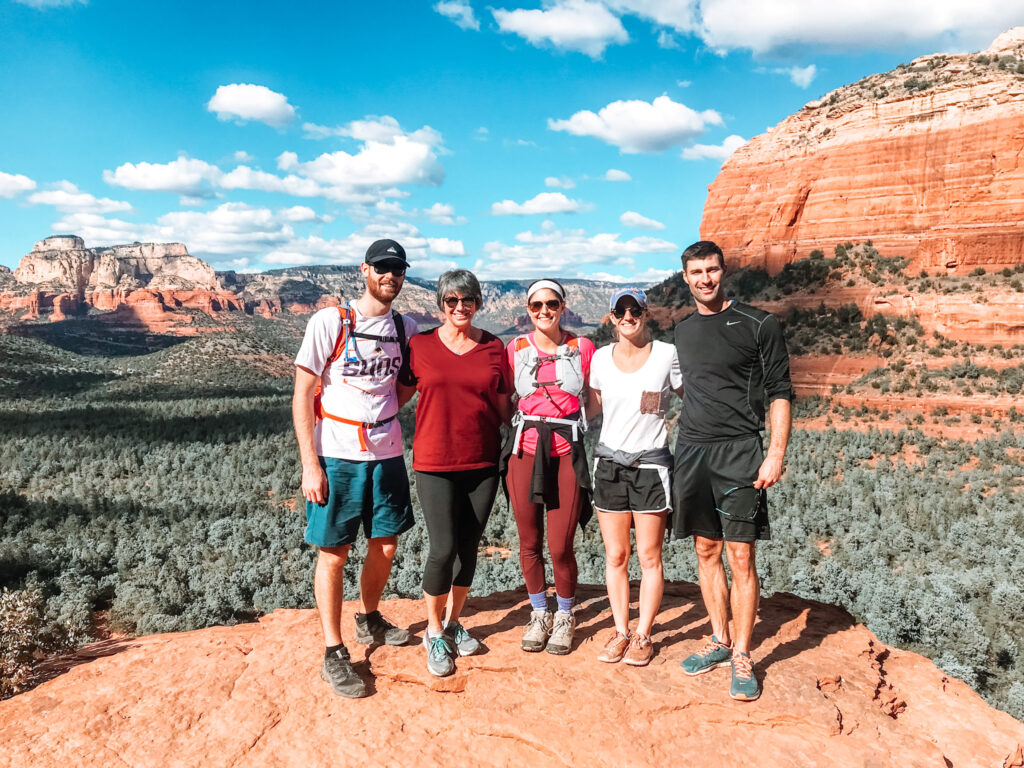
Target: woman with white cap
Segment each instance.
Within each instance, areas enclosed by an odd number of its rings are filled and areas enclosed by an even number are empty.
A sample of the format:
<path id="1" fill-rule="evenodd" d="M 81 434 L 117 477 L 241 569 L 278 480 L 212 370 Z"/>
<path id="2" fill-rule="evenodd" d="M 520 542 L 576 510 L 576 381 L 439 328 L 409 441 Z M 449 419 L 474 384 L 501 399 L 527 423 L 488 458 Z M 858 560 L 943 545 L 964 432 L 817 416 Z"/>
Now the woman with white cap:
<path id="1" fill-rule="evenodd" d="M 630 286 L 614 293 L 609 304 L 617 341 L 596 351 L 588 378 L 595 407 L 602 408 L 604 415 L 599 442 L 595 451 L 594 482 L 594 502 L 606 550 L 606 582 L 616 631 L 597 658 L 610 663 L 622 661 L 635 666 L 648 665 L 653 655 L 651 632 L 663 593 L 662 545 L 668 511 L 671 505 L 670 482 L 672 462 L 665 419 L 670 390 L 680 393 L 682 381 L 675 345 L 650 340 L 646 327 L 647 301 L 644 291 Z M 635 634 L 629 630 L 629 591 L 630 527 L 635 528 L 637 553 L 642 573 L 639 597 L 639 616 Z"/>
<path id="2" fill-rule="evenodd" d="M 591 341 L 566 332 L 559 323 L 566 307 L 564 287 L 555 280 L 546 279 L 533 282 L 527 289 L 527 308 L 534 330 L 511 341 L 506 348 L 518 399 L 513 419 L 513 432 L 503 451 L 502 474 L 520 537 L 520 562 L 533 611 L 520 647 L 531 653 L 543 650 L 561 656 L 570 652 L 575 626 L 573 607 L 577 582 L 577 565 L 573 545 L 576 526 L 590 514 L 590 476 L 582 439 L 586 424 L 587 378 L 595 348 Z M 543 554 L 545 527 L 554 576 L 557 610 L 554 614 L 548 608 Z"/>

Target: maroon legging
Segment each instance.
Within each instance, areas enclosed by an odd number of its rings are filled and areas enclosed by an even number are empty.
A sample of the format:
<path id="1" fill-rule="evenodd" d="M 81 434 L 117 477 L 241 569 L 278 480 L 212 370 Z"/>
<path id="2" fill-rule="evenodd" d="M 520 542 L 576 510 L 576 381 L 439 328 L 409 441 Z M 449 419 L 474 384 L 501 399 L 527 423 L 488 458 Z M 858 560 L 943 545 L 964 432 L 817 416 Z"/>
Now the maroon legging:
<path id="1" fill-rule="evenodd" d="M 520 561 L 528 592 L 535 594 L 546 589 L 543 554 L 544 534 L 544 505 L 530 502 L 530 491 L 534 455 L 524 453 L 521 457 L 513 455 L 509 461 L 506 483 L 520 539 Z M 572 466 L 571 456 L 557 457 L 558 494 L 560 507 L 547 509 L 548 545 L 551 557 L 557 595 L 568 598 L 575 596 L 578 569 L 573 546 L 573 540 L 582 510 L 582 493 Z"/>

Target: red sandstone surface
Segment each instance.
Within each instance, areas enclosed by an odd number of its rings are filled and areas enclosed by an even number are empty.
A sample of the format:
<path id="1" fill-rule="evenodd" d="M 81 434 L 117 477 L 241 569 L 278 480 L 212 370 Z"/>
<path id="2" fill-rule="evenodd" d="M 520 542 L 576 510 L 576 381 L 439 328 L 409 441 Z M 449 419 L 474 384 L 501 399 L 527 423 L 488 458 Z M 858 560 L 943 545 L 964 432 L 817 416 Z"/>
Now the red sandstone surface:
<path id="1" fill-rule="evenodd" d="M 883 255 L 909 257 L 912 270 L 969 272 L 973 267 L 999 268 L 1024 262 L 1024 77 L 978 61 L 974 54 L 952 55 L 935 54 L 888 73 L 870 76 L 816 100 L 733 153 L 710 188 L 700 229 L 702 238 L 717 241 L 732 262 L 763 267 L 772 272 L 817 248 L 829 252 L 838 243 L 871 239 Z M 1000 37 L 1001 55 L 1024 58 L 1024 27 Z"/>
<path id="2" fill-rule="evenodd" d="M 316 673 L 322 650 L 313 611 L 280 610 L 254 624 L 127 640 L 114 655 L 89 661 L 25 694 L 0 703 L 0 766 L 219 766 L 450 765 L 453 761 L 474 765 L 655 766 L 677 765 L 840 766 L 1012 766 L 1024 738 L 1024 725 L 984 703 L 966 684 L 947 676 L 920 656 L 886 647 L 840 609 L 780 594 L 764 601 L 755 634 L 755 658 L 765 682 L 761 700 L 745 705 L 729 699 L 727 669 L 694 678 L 685 678 L 677 664 L 709 630 L 696 585 L 668 584 L 654 639 L 659 651 L 647 668 L 602 664 L 595 658 L 612 624 L 603 591 L 595 586 L 582 589 L 577 648 L 568 657 L 524 654 L 517 645 L 530 608 L 517 592 L 472 600 L 465 622 L 487 645 L 485 654 L 459 660 L 456 675 L 440 680 L 426 673 L 423 647 L 362 649 L 348 638 L 358 668 L 375 676 L 375 694 L 363 700 L 338 699 Z M 422 634 L 422 602 L 399 600 L 385 606 L 390 618 Z"/>

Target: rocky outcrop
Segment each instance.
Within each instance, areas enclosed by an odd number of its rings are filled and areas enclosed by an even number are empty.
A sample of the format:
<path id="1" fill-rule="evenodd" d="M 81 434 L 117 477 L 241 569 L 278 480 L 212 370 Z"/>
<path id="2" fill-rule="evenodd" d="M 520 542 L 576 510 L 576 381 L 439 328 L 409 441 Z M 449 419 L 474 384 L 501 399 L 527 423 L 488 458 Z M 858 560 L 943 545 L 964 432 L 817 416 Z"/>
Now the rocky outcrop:
<path id="1" fill-rule="evenodd" d="M 921 656 L 887 647 L 840 609 L 780 594 L 764 601 L 754 634 L 755 656 L 765 693 L 753 704 L 729 699 L 727 669 L 688 679 L 677 664 L 710 631 L 696 585 L 669 584 L 655 631 L 656 657 L 645 669 L 600 663 L 595 659 L 613 624 L 602 587 L 581 587 L 576 649 L 569 656 L 525 655 L 517 646 L 530 608 L 519 592 L 472 599 L 464 623 L 487 645 L 485 654 L 459 659 L 457 674 L 440 680 L 427 674 L 422 646 L 363 648 L 347 637 L 358 671 L 375 679 L 374 694 L 363 700 L 340 699 L 317 677 L 321 650 L 317 618 L 313 611 L 280 610 L 253 624 L 125 641 L 102 650 L 113 655 L 88 661 L 32 691 L 0 703 L 1 764 L 15 766 L 201 766 L 451 765 L 453 757 L 480 766 L 537 765 L 658 766 L 686 764 L 784 766 L 994 766 L 1013 759 L 1024 740 L 1024 725 L 984 703 L 967 685 L 946 675 Z M 422 602 L 401 600 L 384 607 L 389 618 L 421 635 L 424 626 Z"/>
<path id="2" fill-rule="evenodd" d="M 164 244 L 140 243 L 93 249 L 86 248 L 84 241 L 77 236 L 61 235 L 46 238 L 36 243 L 32 251 L 24 257 L 13 275 L 17 283 L 47 288 L 54 291 L 80 293 L 118 288 L 128 290 L 143 287 L 158 289 L 220 289 L 214 270 L 203 261 L 190 255 L 184 245 L 179 243 Z"/>
<path id="3" fill-rule="evenodd" d="M 870 76 L 818 99 L 733 153 L 710 188 L 700 229 L 702 238 L 719 242 L 731 263 L 762 267 L 772 272 L 815 249 L 830 251 L 839 242 L 869 240 L 887 256 L 906 256 L 912 270 L 967 272 L 978 266 L 998 268 L 1024 262 L 1024 27 L 1005 33 L 982 54 L 925 56 L 887 73 Z"/>

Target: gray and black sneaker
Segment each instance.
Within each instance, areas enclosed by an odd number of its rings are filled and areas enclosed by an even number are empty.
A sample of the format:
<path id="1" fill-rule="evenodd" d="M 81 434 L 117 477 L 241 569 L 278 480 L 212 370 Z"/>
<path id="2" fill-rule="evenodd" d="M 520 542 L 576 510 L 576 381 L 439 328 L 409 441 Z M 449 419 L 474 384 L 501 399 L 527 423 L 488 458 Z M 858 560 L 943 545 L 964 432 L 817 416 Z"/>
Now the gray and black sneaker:
<path id="1" fill-rule="evenodd" d="M 521 642 L 521 648 L 528 652 L 538 652 L 544 650 L 552 630 L 553 615 L 551 611 L 531 611 L 530 619 Z"/>
<path id="2" fill-rule="evenodd" d="M 556 655 L 566 655 L 571 651 L 575 625 L 575 617 L 573 612 L 559 610 L 554 614 L 553 625 L 546 649 L 550 653 Z"/>
<path id="3" fill-rule="evenodd" d="M 468 656 L 477 653 L 481 647 L 481 643 L 470 635 L 466 629 L 458 622 L 451 622 L 445 626 L 444 633 L 449 637 L 450 641 L 456 650 L 459 656 Z"/>
<path id="4" fill-rule="evenodd" d="M 350 698 L 360 698 L 368 695 L 368 689 L 365 683 L 355 670 L 351 662 L 348 650 L 343 647 L 325 657 L 320 674 L 321 678 L 330 684 L 334 693 L 340 696 Z"/>
<path id="5" fill-rule="evenodd" d="M 356 641 L 362 645 L 379 644 L 384 644 L 392 646 L 398 646 L 405 645 L 411 636 L 409 632 L 392 624 L 380 614 L 377 610 L 366 614 L 355 613 Z"/>
<path id="6" fill-rule="evenodd" d="M 445 632 L 431 637 L 428 629 L 424 634 L 423 644 L 427 650 L 427 669 L 433 676 L 444 677 L 452 674 L 455 670 L 454 656 L 455 652 L 453 647 L 449 645 L 450 640 Z"/>

